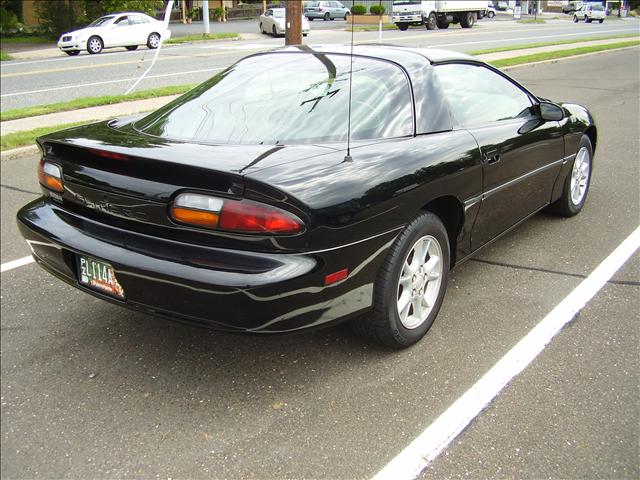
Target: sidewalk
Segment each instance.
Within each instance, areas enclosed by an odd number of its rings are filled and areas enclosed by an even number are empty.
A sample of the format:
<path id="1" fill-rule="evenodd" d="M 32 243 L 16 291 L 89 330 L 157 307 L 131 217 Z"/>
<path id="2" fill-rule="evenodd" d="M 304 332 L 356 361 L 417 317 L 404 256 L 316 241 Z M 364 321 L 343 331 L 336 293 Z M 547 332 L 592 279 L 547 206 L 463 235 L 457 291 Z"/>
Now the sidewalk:
<path id="1" fill-rule="evenodd" d="M 157 109 L 178 96 L 165 96 L 150 99 L 125 102 L 109 105 L 93 107 L 71 111 L 55 113 L 2 122 L 0 124 L 2 135 L 18 132 L 27 131 L 37 128 L 53 126 L 85 121 L 99 121 L 121 116 L 125 116 Z M 508 58 L 514 58 L 538 53 L 573 49 L 583 47 L 615 43 L 625 40 L 620 38 L 581 42 L 576 43 L 507 51 L 476 56 L 480 60 L 488 62 Z"/>

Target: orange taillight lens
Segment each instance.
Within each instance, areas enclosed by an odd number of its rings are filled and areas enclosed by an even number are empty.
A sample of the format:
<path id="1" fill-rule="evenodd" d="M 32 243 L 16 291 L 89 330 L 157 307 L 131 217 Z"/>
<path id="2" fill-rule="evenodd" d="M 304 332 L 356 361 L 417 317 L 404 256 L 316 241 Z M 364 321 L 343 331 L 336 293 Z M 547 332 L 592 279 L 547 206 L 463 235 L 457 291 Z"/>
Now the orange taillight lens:
<path id="1" fill-rule="evenodd" d="M 171 215 L 173 219 L 183 223 L 191 224 L 206 227 L 213 228 L 217 227 L 219 219 L 219 215 L 215 213 L 178 207 L 174 205 L 171 209 Z"/>
<path id="2" fill-rule="evenodd" d="M 45 187 L 56 192 L 60 193 L 64 191 L 64 187 L 61 168 L 57 165 L 46 161 L 41 161 L 38 170 L 38 174 L 39 182 Z"/>

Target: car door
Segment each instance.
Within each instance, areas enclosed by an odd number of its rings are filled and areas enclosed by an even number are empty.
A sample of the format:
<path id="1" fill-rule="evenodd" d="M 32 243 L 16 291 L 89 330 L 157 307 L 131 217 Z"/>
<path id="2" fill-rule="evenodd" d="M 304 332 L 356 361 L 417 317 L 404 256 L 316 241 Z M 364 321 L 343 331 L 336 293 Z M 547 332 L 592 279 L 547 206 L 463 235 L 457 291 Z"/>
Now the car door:
<path id="1" fill-rule="evenodd" d="M 268 33 L 271 33 L 272 28 L 273 24 L 273 11 L 271 10 L 267 10 L 264 15 L 263 22 L 263 26 L 264 30 Z"/>
<path id="2" fill-rule="evenodd" d="M 471 236 L 472 250 L 478 248 L 549 203 L 553 186 L 562 165 L 564 154 L 564 140 L 560 123 L 556 121 L 542 121 L 533 98 L 523 89 L 505 76 L 483 65 L 451 63 L 437 66 L 435 70 L 452 112 L 454 125 L 467 130 L 475 137 L 482 155 L 483 169 L 483 191 L 480 208 Z"/>
<path id="3" fill-rule="evenodd" d="M 134 26 L 131 24 L 127 15 L 123 15 L 118 17 L 110 27 L 110 44 L 105 46 L 113 47 L 118 46 L 122 46 L 135 45 L 136 43 L 134 39 L 132 39 Z"/>
<path id="4" fill-rule="evenodd" d="M 150 21 L 141 15 L 130 15 L 129 20 L 131 24 L 131 28 L 130 31 L 132 36 L 132 40 L 136 43 L 132 43 L 129 45 L 142 45 L 147 43 L 148 36 L 151 32 L 152 28 Z"/>

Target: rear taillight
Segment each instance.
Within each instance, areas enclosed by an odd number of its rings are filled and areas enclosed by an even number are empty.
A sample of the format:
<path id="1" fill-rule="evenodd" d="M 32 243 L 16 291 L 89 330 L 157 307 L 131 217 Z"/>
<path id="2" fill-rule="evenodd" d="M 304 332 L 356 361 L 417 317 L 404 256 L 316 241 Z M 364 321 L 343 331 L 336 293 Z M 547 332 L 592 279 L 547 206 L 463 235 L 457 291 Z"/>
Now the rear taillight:
<path id="1" fill-rule="evenodd" d="M 41 160 L 38 169 L 38 176 L 40 184 L 49 189 L 60 193 L 64 191 L 64 187 L 61 167 L 55 164 Z"/>
<path id="2" fill-rule="evenodd" d="M 195 193 L 184 193 L 177 196 L 171 206 L 170 211 L 171 218 L 178 222 L 212 229 L 246 233 L 294 234 L 301 231 L 303 226 L 302 221 L 294 215 L 276 207 L 247 200 L 236 200 L 226 199 Z"/>

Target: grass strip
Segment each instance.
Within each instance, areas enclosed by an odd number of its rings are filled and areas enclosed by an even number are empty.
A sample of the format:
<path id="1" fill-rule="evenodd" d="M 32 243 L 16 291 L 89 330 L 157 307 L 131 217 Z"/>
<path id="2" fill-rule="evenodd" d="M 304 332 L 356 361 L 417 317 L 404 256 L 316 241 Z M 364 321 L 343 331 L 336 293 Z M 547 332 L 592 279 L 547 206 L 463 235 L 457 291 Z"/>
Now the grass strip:
<path id="1" fill-rule="evenodd" d="M 540 53 L 498 60 L 489 63 L 498 68 L 553 59 L 585 54 L 614 49 L 640 45 L 640 40 L 632 40 L 634 41 L 619 42 L 602 45 L 597 45 L 572 49 Z"/>
<path id="2" fill-rule="evenodd" d="M 367 25 L 365 26 L 357 26 L 354 28 L 354 32 L 379 31 L 379 25 Z M 397 26 L 392 23 L 382 24 L 382 30 L 398 30 Z M 344 30 L 351 31 L 351 28 L 348 27 Z"/>
<path id="3" fill-rule="evenodd" d="M 114 95 L 95 97 L 85 97 L 65 102 L 15 109 L 0 113 L 0 121 L 6 121 L 52 113 L 62 112 L 97 106 L 114 104 L 131 101 L 173 95 L 184 93 L 194 87 L 194 85 L 177 85 L 135 92 L 128 95 Z"/>
<path id="4" fill-rule="evenodd" d="M 55 43 L 55 40 L 44 36 L 30 35 L 24 35 L 20 36 L 3 36 L 0 41 L 1 44 L 8 43 L 12 44 L 17 43 L 43 43 L 50 44 Z"/>
<path id="5" fill-rule="evenodd" d="M 525 44 L 510 46 L 498 47 L 489 49 L 469 51 L 465 53 L 471 55 L 481 55 L 485 54 L 519 50 L 533 48 L 559 45 L 570 44 L 592 41 L 629 38 L 637 38 L 639 34 L 633 33 L 630 34 L 586 37 L 578 39 L 574 39 L 562 41 L 554 41 Z"/>
<path id="6" fill-rule="evenodd" d="M 13 57 L 7 53 L 1 50 L 0 51 L 0 61 L 5 61 L 14 59 L 13 58 Z"/>
<path id="7" fill-rule="evenodd" d="M 239 34 L 232 32 L 225 32 L 221 33 L 202 34 L 183 36 L 184 37 L 171 38 L 164 43 L 168 44 L 179 44 L 193 42 L 212 40 L 227 39 L 232 39 L 239 38 Z"/>
<path id="8" fill-rule="evenodd" d="M 518 23 L 525 24 L 543 24 L 547 22 L 543 19 L 520 19 L 522 20 L 518 20 Z"/>
<path id="9" fill-rule="evenodd" d="M 58 125 L 33 129 L 28 131 L 11 133 L 0 137 L 0 150 L 4 151 L 7 150 L 21 147 L 35 144 L 35 139 L 38 137 L 52 132 L 90 123 L 85 121 L 86 122 L 78 122 Z"/>

